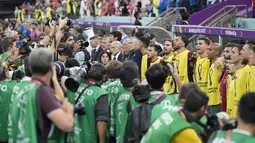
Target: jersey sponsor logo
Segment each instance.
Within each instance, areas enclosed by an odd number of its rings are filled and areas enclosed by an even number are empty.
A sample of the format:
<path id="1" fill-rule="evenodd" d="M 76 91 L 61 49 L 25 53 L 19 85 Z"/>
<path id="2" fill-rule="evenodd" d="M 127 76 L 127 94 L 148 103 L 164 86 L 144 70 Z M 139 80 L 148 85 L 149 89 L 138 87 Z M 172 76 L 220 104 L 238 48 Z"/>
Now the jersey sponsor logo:
<path id="1" fill-rule="evenodd" d="M 7 86 L 5 85 L 0 85 L 0 90 L 4 92 L 8 91 L 7 90 Z"/>

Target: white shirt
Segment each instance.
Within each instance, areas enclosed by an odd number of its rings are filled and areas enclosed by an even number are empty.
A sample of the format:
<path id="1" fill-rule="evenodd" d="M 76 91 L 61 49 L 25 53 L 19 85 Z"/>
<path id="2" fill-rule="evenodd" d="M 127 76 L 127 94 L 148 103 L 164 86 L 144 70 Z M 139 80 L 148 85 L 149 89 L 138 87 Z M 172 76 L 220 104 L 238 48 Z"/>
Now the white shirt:
<path id="1" fill-rule="evenodd" d="M 118 60 L 118 58 L 121 52 L 119 52 L 119 53 L 114 56 L 113 54 L 112 59 L 113 61 L 115 57 L 115 60 Z"/>

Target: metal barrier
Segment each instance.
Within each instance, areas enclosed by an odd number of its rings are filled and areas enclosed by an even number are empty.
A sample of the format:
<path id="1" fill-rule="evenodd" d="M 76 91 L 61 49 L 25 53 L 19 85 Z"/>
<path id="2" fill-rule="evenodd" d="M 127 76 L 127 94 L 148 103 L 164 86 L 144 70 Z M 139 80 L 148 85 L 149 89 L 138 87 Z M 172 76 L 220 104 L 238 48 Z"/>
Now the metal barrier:
<path id="1" fill-rule="evenodd" d="M 143 30 L 144 33 L 153 33 L 155 36 L 158 42 L 164 42 L 164 41 L 166 38 L 173 39 L 173 33 L 168 31 L 165 29 L 161 27 L 153 26 L 134 26 L 126 25 L 122 25 L 117 28 L 121 28 L 127 35 L 132 36 L 133 36 L 133 33 L 139 31 L 139 30 Z"/>

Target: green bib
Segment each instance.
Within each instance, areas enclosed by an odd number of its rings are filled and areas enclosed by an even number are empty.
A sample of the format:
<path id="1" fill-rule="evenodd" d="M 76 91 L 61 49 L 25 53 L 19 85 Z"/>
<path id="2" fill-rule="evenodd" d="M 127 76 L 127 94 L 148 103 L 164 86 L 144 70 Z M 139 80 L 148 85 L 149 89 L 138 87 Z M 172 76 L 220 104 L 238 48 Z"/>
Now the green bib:
<path id="1" fill-rule="evenodd" d="M 116 142 L 119 143 L 124 143 L 125 139 L 125 132 L 128 118 L 127 107 L 129 101 L 131 96 L 132 96 L 132 92 L 124 89 L 125 88 L 123 88 L 119 90 L 119 97 L 116 102 L 115 114 L 116 128 Z"/>
<path id="2" fill-rule="evenodd" d="M 1 115 L 0 122 L 0 141 L 5 142 L 9 141 L 8 140 L 8 134 L 7 130 L 8 120 L 8 116 L 11 103 L 12 91 L 13 87 L 18 83 L 15 81 L 4 81 L 0 82 L 0 111 Z"/>
<path id="3" fill-rule="evenodd" d="M 99 99 L 102 95 L 106 95 L 107 93 L 108 92 L 104 90 L 97 86 L 91 86 L 85 90 L 79 99 L 78 103 L 83 103 L 81 104 L 85 105 L 85 112 L 86 114 L 82 116 L 75 115 L 75 120 L 74 135 L 74 139 L 76 143 L 92 143 L 97 142 L 97 134 L 98 136 L 96 120 L 95 115 L 95 107 L 97 103 L 97 99 Z M 84 88 L 88 86 L 87 84 L 82 83 L 76 93 L 76 97 L 81 93 Z"/>
<path id="4" fill-rule="evenodd" d="M 108 86 L 112 83 L 111 81 L 108 81 L 104 82 L 101 86 L 101 88 L 106 90 Z"/>
<path id="5" fill-rule="evenodd" d="M 116 79 L 116 80 L 112 82 L 107 86 L 106 90 L 109 92 L 108 97 L 108 102 L 110 106 L 110 120 L 109 135 L 114 137 L 116 136 L 115 125 L 116 124 L 115 121 L 115 114 L 116 104 L 116 100 L 117 100 L 119 96 L 119 92 L 123 87 L 121 81 L 118 79 Z"/>
<path id="6" fill-rule="evenodd" d="M 36 143 L 38 139 L 37 138 L 37 120 L 38 116 L 36 102 L 36 94 L 37 90 L 41 85 L 42 84 L 38 84 L 27 81 L 23 81 L 14 87 L 13 92 L 13 100 L 10 113 L 9 120 L 9 129 L 8 127 L 9 135 L 9 142 L 12 143 L 20 142 L 25 143 Z M 64 143 L 64 133 L 59 130 L 53 123 L 50 132 L 48 136 L 48 143 Z"/>
<path id="7" fill-rule="evenodd" d="M 171 140 L 173 136 L 174 136 L 181 131 L 186 128 L 191 128 L 191 125 L 181 116 L 179 112 L 175 112 L 169 113 L 170 112 L 165 112 L 154 122 L 153 123 L 147 132 L 143 137 L 141 141 L 141 143 L 169 143 Z"/>
<path id="8" fill-rule="evenodd" d="M 231 131 L 229 136 L 226 134 L 228 134 L 229 131 L 225 131 L 219 130 L 221 131 L 216 132 L 216 134 L 213 134 L 209 140 L 208 143 L 225 143 L 228 138 L 229 137 L 230 142 L 231 143 L 255 143 L 255 137 L 253 136 L 251 136 L 243 134 L 237 132 Z"/>
<path id="9" fill-rule="evenodd" d="M 0 59 L 2 59 L 3 56 L 5 61 L 11 58 L 11 56 L 7 54 L 4 53 L 0 55 Z"/>

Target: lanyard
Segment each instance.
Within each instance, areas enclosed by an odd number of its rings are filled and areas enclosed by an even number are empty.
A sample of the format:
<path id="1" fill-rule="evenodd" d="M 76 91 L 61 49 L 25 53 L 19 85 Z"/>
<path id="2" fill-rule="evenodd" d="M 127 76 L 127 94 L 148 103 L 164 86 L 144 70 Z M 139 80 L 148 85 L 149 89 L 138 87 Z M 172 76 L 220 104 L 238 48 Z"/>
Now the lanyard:
<path id="1" fill-rule="evenodd" d="M 182 117 L 186 120 L 187 120 L 186 116 L 184 114 L 181 110 L 178 110 L 178 111 Z"/>
<path id="2" fill-rule="evenodd" d="M 226 143 L 231 143 L 230 134 L 231 136 L 231 130 L 229 130 L 226 135 Z"/>
<path id="3" fill-rule="evenodd" d="M 36 79 L 32 79 L 31 82 L 38 84 L 42 84 L 40 83 L 42 82 Z"/>

